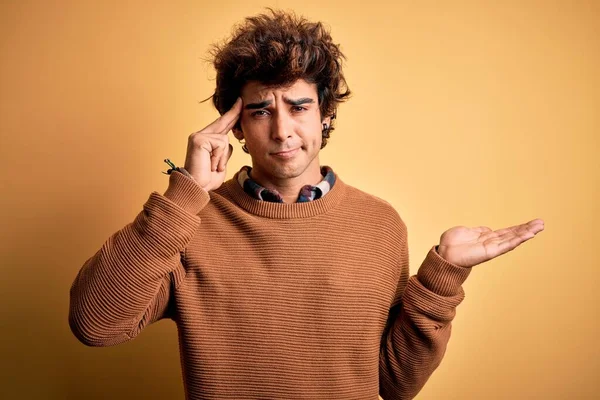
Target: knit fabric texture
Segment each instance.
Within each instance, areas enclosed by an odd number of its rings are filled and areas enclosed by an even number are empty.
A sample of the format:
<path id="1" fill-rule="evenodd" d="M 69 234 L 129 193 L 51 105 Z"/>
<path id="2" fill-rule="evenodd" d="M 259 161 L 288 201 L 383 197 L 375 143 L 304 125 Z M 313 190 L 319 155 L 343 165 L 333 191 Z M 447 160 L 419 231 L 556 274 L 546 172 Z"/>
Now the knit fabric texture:
<path id="1" fill-rule="evenodd" d="M 70 290 L 69 324 L 77 339 L 90 346 L 111 346 L 135 338 L 145 327 L 162 318 L 172 319 L 178 327 L 186 399 L 377 399 L 379 393 L 385 400 L 414 398 L 440 363 L 447 345 L 456 308 L 464 297 L 462 286 L 471 269 L 447 263 L 431 247 L 416 274 L 410 277 L 406 226 L 396 211 L 385 201 L 345 184 L 338 176 L 328 195 L 311 202 L 286 204 L 261 201 L 246 194 L 235 177 L 209 193 L 183 174 L 173 170 L 166 193 L 153 192 L 134 221 L 111 235 L 98 251 L 84 263 Z"/>

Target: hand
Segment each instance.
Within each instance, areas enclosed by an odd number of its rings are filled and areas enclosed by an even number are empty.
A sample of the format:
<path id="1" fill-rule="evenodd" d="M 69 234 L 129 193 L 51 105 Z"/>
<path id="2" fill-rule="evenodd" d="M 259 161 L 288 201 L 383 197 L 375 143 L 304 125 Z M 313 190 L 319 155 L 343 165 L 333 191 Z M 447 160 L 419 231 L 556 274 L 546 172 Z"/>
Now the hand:
<path id="1" fill-rule="evenodd" d="M 233 147 L 229 142 L 228 131 L 233 128 L 240 116 L 242 108 L 242 99 L 238 97 L 232 108 L 218 118 L 212 123 L 200 131 L 194 133 L 189 136 L 186 158 L 184 167 L 202 188 L 208 191 L 216 189 L 221 186 L 225 178 L 226 172 L 226 165 L 233 151 Z"/>
<path id="2" fill-rule="evenodd" d="M 544 229 L 544 221 L 540 219 L 535 219 L 524 224 L 514 226 L 494 231 L 487 227 L 483 226 L 473 228 L 469 228 L 462 226 L 453 227 L 442 234 L 438 251 L 441 257 L 447 261 L 458 266 L 469 267 L 485 262 L 514 249 L 522 243 L 532 238 L 538 233 Z"/>

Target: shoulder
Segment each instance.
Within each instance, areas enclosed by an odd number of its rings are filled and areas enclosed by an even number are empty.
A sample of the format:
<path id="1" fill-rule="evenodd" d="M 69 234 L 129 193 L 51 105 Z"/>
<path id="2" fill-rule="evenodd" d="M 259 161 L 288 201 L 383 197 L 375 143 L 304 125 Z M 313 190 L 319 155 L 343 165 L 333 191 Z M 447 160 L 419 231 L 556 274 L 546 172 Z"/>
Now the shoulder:
<path id="1" fill-rule="evenodd" d="M 346 190 L 345 206 L 356 210 L 358 214 L 363 214 L 365 218 L 382 226 L 386 226 L 399 231 L 406 232 L 406 225 L 397 210 L 387 201 L 381 198 L 357 188 L 348 184 L 344 183 Z"/>
<path id="2" fill-rule="evenodd" d="M 348 199 L 354 201 L 367 202 L 369 205 L 382 208 L 387 210 L 391 212 L 395 212 L 395 210 L 391 204 L 385 200 L 348 184 L 344 183 L 346 187 L 346 194 Z"/>

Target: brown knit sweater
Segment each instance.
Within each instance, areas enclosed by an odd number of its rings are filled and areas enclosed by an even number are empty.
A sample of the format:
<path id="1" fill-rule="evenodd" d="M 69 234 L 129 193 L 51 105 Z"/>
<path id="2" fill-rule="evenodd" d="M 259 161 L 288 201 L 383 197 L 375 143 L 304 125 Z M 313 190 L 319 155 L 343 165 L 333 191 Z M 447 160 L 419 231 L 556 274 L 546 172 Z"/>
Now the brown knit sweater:
<path id="1" fill-rule="evenodd" d="M 191 399 L 378 399 L 378 392 L 385 400 L 414 398 L 442 360 L 449 338 L 455 309 L 465 296 L 461 286 L 471 270 L 445 262 L 431 247 L 416 275 L 410 277 L 406 227 L 396 211 L 386 202 L 345 184 L 338 176 L 332 190 L 321 199 L 306 203 L 284 204 L 259 201 L 244 193 L 234 177 L 209 195 L 191 179 L 178 172 L 172 172 L 165 195 L 153 192 L 134 221 L 112 235 L 95 255 L 86 261 L 72 285 L 69 319 L 70 327 L 78 339 L 89 346 L 110 346 L 135 338 L 146 326 L 162 318 L 172 318 L 178 326 L 186 398 Z"/>

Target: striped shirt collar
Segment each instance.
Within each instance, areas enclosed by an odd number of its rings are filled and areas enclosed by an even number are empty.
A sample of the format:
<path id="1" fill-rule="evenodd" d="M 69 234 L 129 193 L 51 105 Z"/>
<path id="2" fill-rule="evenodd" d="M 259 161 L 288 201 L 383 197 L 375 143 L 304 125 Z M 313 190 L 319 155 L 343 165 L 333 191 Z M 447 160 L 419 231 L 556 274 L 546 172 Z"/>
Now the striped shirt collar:
<path id="1" fill-rule="evenodd" d="M 243 166 L 239 172 L 237 178 L 238 182 L 245 192 L 254 198 L 260 200 L 274 202 L 283 203 L 283 197 L 275 190 L 271 190 L 263 187 L 250 177 L 252 168 L 248 166 Z M 329 192 L 335 183 L 335 175 L 332 169 L 327 166 L 321 166 L 321 175 L 324 177 L 322 181 L 316 185 L 306 185 L 301 188 L 298 198 L 295 202 L 307 202 L 319 199 Z"/>

